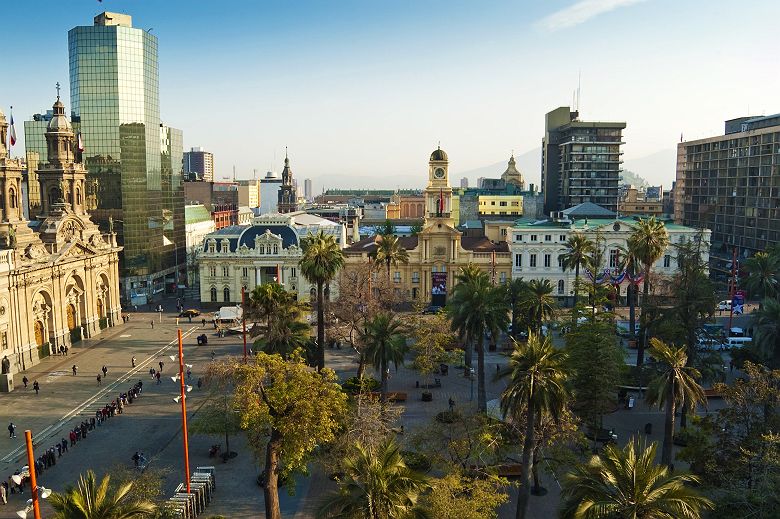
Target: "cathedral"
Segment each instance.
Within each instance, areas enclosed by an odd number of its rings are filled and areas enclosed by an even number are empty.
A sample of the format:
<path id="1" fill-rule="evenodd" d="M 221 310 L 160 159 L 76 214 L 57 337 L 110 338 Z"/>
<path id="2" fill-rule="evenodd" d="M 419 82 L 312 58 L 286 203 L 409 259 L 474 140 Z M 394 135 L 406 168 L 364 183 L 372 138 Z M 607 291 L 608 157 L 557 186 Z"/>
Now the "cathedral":
<path id="1" fill-rule="evenodd" d="M 0 359 L 3 373 L 0 389 L 7 392 L 13 389 L 11 374 L 30 368 L 42 359 L 120 322 L 121 309 L 119 299 L 118 254 L 120 250 L 113 230 L 103 235 L 87 214 L 86 195 L 86 170 L 80 161 L 74 133 L 65 115 L 65 108 L 58 96 L 53 108 L 53 116 L 46 130 L 47 160 L 37 171 L 41 203 L 31 222 L 25 219 L 22 204 L 23 162 L 10 158 L 6 138 L 8 126 L 4 113 L 0 112 Z"/>

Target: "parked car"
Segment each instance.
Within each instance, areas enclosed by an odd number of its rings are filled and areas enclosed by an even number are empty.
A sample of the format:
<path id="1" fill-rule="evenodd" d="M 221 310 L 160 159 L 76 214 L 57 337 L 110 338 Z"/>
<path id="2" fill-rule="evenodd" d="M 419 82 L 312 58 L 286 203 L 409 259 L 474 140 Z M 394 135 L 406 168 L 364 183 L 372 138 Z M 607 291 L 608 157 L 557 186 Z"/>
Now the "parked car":
<path id="1" fill-rule="evenodd" d="M 731 301 L 729 300 L 723 300 L 718 303 L 717 309 L 720 311 L 730 311 L 731 309 Z"/>
<path id="2" fill-rule="evenodd" d="M 200 315 L 201 313 L 199 310 L 195 309 L 189 309 L 182 311 L 179 315 L 179 317 L 196 317 Z"/>
<path id="3" fill-rule="evenodd" d="M 444 308 L 442 306 L 434 305 L 429 305 L 423 310 L 422 314 L 435 314 Z"/>

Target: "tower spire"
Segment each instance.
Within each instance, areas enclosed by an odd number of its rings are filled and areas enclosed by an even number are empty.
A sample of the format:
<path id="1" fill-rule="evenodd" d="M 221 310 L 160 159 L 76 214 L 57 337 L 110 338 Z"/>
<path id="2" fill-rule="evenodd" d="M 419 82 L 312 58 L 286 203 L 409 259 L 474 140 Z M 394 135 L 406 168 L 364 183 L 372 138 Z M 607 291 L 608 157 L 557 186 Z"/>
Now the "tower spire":
<path id="1" fill-rule="evenodd" d="M 57 82 L 56 85 L 57 96 L 57 100 L 60 100 L 60 87 L 61 87 L 59 82 Z"/>

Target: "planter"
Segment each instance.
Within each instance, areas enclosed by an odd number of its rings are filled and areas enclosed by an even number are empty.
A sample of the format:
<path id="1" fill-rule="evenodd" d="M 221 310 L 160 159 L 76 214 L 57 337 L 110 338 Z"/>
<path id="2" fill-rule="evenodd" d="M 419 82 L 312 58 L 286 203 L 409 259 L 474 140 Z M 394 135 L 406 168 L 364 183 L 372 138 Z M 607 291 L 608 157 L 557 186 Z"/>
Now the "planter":
<path id="1" fill-rule="evenodd" d="M 432 393 L 428 391 L 424 391 L 422 394 L 422 401 L 425 402 L 431 402 L 433 398 L 433 394 Z"/>

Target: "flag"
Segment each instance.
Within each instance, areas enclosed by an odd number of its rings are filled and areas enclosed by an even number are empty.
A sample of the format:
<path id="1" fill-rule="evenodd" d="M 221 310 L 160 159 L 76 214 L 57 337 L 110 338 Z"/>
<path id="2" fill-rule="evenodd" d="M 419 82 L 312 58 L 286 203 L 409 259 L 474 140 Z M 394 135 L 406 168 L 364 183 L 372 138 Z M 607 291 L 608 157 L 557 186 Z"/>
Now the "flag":
<path id="1" fill-rule="evenodd" d="M 440 190 L 439 209 L 439 216 L 443 216 L 444 206 L 443 189 Z"/>
<path id="2" fill-rule="evenodd" d="M 77 148 L 79 152 L 83 152 L 84 151 L 84 147 L 82 137 L 80 131 L 78 135 Z"/>
<path id="3" fill-rule="evenodd" d="M 16 142 L 16 134 L 14 124 L 13 114 L 11 112 L 10 119 L 9 140 L 11 146 L 14 146 Z"/>

